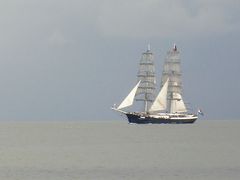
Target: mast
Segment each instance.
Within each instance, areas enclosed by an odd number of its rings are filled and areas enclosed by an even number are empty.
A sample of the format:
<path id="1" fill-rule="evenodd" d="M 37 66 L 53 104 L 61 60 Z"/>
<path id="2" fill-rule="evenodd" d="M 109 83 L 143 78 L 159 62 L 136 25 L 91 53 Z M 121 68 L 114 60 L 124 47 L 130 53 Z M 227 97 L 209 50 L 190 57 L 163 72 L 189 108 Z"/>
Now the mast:
<path id="1" fill-rule="evenodd" d="M 150 45 L 148 45 L 148 48 L 146 52 L 142 53 L 142 56 L 139 65 L 139 70 L 137 75 L 138 79 L 138 81 L 141 81 L 136 94 L 137 96 L 136 101 L 143 101 L 144 103 L 144 112 L 148 112 L 149 108 L 151 105 L 155 97 L 156 82 L 155 71 L 153 54 L 150 49 Z"/>
<path id="2" fill-rule="evenodd" d="M 181 97 L 182 93 L 182 82 L 181 78 L 182 76 L 180 64 L 181 64 L 180 59 L 180 53 L 177 48 L 175 44 L 174 43 L 174 48 L 167 52 L 167 54 L 164 65 L 163 70 L 161 82 L 161 88 L 169 77 L 169 82 L 167 96 L 167 111 L 171 113 L 175 113 L 177 111 L 176 108 L 176 102 L 182 99 L 176 98 L 175 94 L 179 94 L 181 95 L 176 97 Z"/>

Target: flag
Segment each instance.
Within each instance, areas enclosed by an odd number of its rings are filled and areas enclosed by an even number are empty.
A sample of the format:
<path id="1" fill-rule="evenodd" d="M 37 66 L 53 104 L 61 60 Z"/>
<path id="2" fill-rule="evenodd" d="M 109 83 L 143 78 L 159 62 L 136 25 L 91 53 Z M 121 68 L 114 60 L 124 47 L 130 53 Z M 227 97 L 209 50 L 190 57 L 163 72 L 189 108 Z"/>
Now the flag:
<path id="1" fill-rule="evenodd" d="M 203 117 L 204 115 L 204 114 L 201 109 L 198 109 L 198 114 L 202 115 Z"/>

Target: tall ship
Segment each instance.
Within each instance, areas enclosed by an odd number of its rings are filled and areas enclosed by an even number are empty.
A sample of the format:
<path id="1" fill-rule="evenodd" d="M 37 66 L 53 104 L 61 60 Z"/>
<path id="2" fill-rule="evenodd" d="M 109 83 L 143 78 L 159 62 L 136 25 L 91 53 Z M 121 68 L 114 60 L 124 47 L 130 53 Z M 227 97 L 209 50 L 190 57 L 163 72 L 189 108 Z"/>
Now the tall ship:
<path id="1" fill-rule="evenodd" d="M 128 119 L 129 123 L 146 124 L 150 123 L 155 124 L 159 124 L 164 123 L 168 124 L 172 123 L 177 124 L 194 123 L 198 118 L 197 114 L 190 113 L 187 108 L 183 100 L 182 83 L 181 63 L 180 58 L 180 53 L 175 44 L 174 43 L 174 47 L 168 52 L 164 63 L 163 68 L 161 79 L 160 91 L 156 94 L 156 78 L 154 62 L 154 57 L 149 44 L 147 51 L 143 53 L 139 65 L 139 69 L 137 75 L 137 83 L 120 105 L 112 107 L 112 109 L 122 113 L 126 115 Z M 138 111 L 127 111 L 130 107 L 138 102 L 142 105 L 141 109 Z"/>

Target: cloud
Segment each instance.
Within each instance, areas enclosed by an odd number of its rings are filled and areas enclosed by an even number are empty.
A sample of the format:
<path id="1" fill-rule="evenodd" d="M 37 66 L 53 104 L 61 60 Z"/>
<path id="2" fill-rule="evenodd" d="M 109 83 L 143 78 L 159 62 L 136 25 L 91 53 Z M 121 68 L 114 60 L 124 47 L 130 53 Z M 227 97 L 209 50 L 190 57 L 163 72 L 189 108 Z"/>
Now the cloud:
<path id="1" fill-rule="evenodd" d="M 61 46 L 67 43 L 69 41 L 64 37 L 63 33 L 58 30 L 57 30 L 53 32 L 48 39 L 48 43 L 51 45 L 56 46 Z"/>
<path id="2" fill-rule="evenodd" d="M 239 24 L 236 20 L 240 17 L 238 10 L 240 6 L 240 2 L 236 0 L 224 1 L 225 0 L 220 1 L 214 0 L 210 1 L 204 0 L 191 1 L 185 0 L 180 1 L 178 0 L 145 0 L 139 1 L 135 0 L 118 2 L 116 1 L 105 0 L 101 7 L 99 16 L 98 17 L 97 26 L 101 32 L 106 36 L 140 37 L 176 37 L 201 36 L 208 36 L 230 32 L 235 30 L 239 30 Z"/>
<path id="3" fill-rule="evenodd" d="M 8 1 L 4 0 L 0 2 L 0 18 L 1 32 L 0 36 L 5 37 L 5 34 L 16 34 L 18 37 L 20 32 L 27 35 L 37 32 L 41 32 L 48 34 L 56 30 L 56 29 L 63 33 L 66 40 L 72 34 L 81 34 L 85 37 L 92 33 L 107 37 L 126 37 L 147 38 L 151 37 L 168 38 L 175 38 L 180 37 L 184 38 L 200 36 L 199 37 L 216 35 L 238 31 L 240 26 L 239 20 L 240 16 L 239 10 L 240 8 L 240 0 L 197 0 L 193 1 L 189 0 L 130 0 L 126 1 L 110 0 L 101 0 L 103 1 L 93 0 L 89 1 L 85 0 L 70 0 L 67 2 L 63 0 L 40 1 L 28 0 L 20 2 L 16 0 Z M 60 40 L 60 35 L 54 34 L 55 40 Z"/>

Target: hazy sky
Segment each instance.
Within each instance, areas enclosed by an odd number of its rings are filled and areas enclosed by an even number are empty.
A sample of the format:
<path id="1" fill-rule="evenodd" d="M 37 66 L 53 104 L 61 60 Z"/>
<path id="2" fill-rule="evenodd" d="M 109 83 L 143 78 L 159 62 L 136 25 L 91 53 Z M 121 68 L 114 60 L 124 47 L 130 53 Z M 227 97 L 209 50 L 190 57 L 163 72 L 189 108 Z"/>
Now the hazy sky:
<path id="1" fill-rule="evenodd" d="M 175 42 L 181 53 L 183 75 L 184 95 L 186 101 L 190 102 L 194 109 L 201 107 L 205 113 L 205 119 L 239 119 L 240 95 L 240 44 L 240 0 L 130 0 L 124 1 L 109 0 L 0 0 L 0 120 L 109 120 L 122 119 L 117 113 L 111 111 L 110 108 L 113 103 L 119 103 L 135 84 L 138 65 L 142 52 L 146 50 L 147 44 L 151 44 L 154 55 L 158 79 L 161 75 L 163 62 L 167 52 Z"/>

